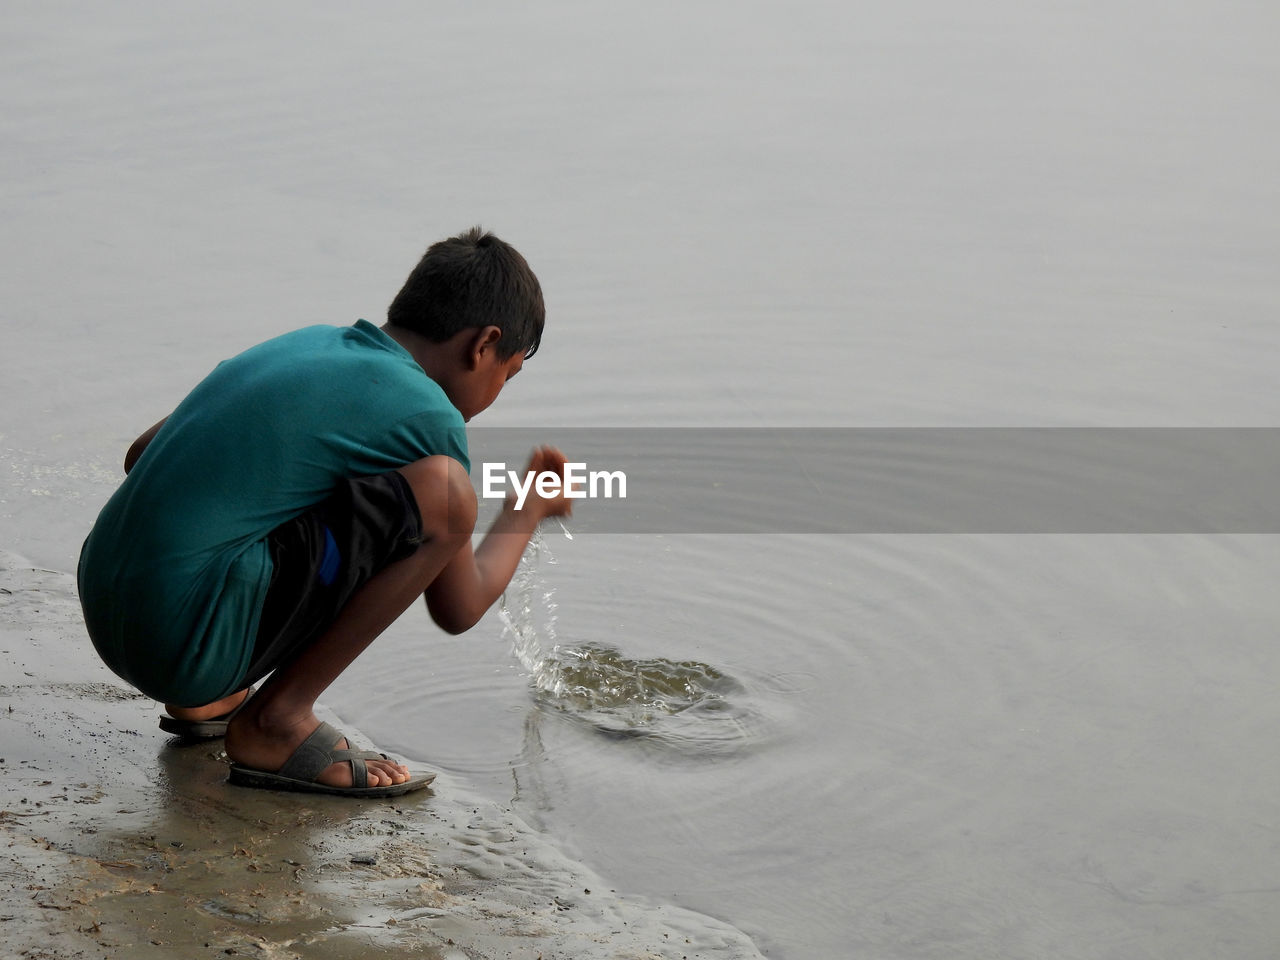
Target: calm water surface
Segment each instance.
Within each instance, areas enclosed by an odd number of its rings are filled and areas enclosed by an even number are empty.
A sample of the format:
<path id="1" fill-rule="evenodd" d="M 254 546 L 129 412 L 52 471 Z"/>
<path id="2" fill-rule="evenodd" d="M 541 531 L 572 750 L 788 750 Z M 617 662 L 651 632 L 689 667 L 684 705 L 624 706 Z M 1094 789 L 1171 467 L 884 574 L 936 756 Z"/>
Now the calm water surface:
<path id="1" fill-rule="evenodd" d="M 10 5 L 0 53 L 3 326 L 0 509 L 6 547 L 63 570 L 116 481 L 124 448 L 217 361 L 262 338 L 307 323 L 377 319 L 425 244 L 479 221 L 522 248 L 543 280 L 551 313 L 543 349 L 483 420 L 542 428 L 661 426 L 1278 426 L 1280 208 L 1275 7 L 1252 3 L 930 3 L 699 5 L 500 4 L 465 10 L 385 3 L 362 15 L 332 4 L 221 7 Z M 330 692 L 328 703 L 386 746 L 469 777 L 624 889 L 703 911 L 738 925 L 771 957 L 1266 957 L 1280 938 L 1276 763 L 1280 545 L 1269 536 L 562 535 L 553 529 L 528 584 L 531 623 L 568 647 L 608 643 L 625 659 L 700 663 L 729 679 L 719 709 L 656 718 L 642 737 L 533 693 L 496 612 L 464 638 L 441 637 L 413 610 Z"/>

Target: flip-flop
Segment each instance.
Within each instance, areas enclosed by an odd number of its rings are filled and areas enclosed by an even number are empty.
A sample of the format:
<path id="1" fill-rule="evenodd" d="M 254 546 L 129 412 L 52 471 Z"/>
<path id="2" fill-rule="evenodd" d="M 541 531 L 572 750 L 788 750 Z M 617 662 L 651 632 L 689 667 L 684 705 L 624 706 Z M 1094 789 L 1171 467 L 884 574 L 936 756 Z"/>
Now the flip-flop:
<path id="1" fill-rule="evenodd" d="M 235 763 L 231 764 L 229 780 L 234 785 L 263 789 L 362 797 L 394 797 L 426 787 L 436 778 L 434 773 L 420 775 L 402 783 L 383 786 L 369 786 L 365 761 L 371 759 L 391 759 L 386 754 L 337 748 L 336 744 L 344 738 L 343 734 L 330 724 L 323 722 L 295 751 L 276 773 L 257 770 Z M 352 769 L 353 787 L 340 787 L 317 782 L 315 777 L 335 762 L 350 762 Z"/>
<path id="2" fill-rule="evenodd" d="M 209 740 L 225 737 L 228 723 L 245 705 L 255 692 L 256 688 L 250 687 L 247 695 L 236 708 L 221 716 L 199 721 L 177 719 L 166 714 L 162 715 L 159 720 L 160 729 L 186 740 Z"/>

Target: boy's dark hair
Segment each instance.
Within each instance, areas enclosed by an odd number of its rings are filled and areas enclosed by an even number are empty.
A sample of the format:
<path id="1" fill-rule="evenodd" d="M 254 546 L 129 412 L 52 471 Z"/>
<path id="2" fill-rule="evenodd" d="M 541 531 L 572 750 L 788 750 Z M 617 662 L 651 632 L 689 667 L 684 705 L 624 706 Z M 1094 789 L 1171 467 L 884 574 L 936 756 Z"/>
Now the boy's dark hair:
<path id="1" fill-rule="evenodd" d="M 519 351 L 530 357 L 539 347 L 545 319 L 545 307 L 539 282 L 522 255 L 504 241 L 478 227 L 430 246 L 391 304 L 387 316 L 390 324 L 418 332 L 434 342 L 444 342 L 462 330 L 493 325 L 502 330 L 497 355 L 506 360 Z"/>

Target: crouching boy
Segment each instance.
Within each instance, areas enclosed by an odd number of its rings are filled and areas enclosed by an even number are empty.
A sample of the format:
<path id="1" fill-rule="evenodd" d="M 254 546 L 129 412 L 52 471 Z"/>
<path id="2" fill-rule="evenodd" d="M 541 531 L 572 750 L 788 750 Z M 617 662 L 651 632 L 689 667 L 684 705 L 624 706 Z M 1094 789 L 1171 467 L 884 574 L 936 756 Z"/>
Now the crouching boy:
<path id="1" fill-rule="evenodd" d="M 163 420 L 138 438 L 125 456 L 125 480 L 103 509 L 82 549 L 77 575 L 88 635 L 105 663 L 124 680 L 166 705 L 161 727 L 187 737 L 224 736 L 233 782 L 245 786 L 371 796 L 399 795 L 431 782 L 382 754 L 355 750 L 313 711 L 319 695 L 420 595 L 438 626 L 453 634 L 468 630 L 505 589 L 539 521 L 570 512 L 564 496 L 530 497 L 518 512 L 509 500 L 478 548 L 471 548 L 478 501 L 470 484 L 465 422 L 488 407 L 540 344 L 545 313 L 540 285 L 521 254 L 478 228 L 431 246 L 397 295 L 381 328 L 362 320 L 349 327 L 313 326 L 270 340 L 220 364 Z M 545 446 L 534 451 L 528 470 L 564 474 L 564 456 Z"/>

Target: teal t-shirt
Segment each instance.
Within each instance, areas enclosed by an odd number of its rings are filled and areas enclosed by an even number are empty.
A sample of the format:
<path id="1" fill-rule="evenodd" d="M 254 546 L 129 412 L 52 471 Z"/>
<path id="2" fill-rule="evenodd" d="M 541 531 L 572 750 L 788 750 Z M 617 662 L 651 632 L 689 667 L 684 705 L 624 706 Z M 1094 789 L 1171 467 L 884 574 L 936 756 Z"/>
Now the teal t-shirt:
<path id="1" fill-rule="evenodd" d="M 78 587 L 90 636 L 105 662 L 119 675 L 157 700 L 187 705 L 209 703 L 236 690 L 248 666 L 272 569 L 266 537 L 274 528 L 326 498 L 341 478 L 378 474 L 430 455 L 447 454 L 469 468 L 463 417 L 405 349 L 375 326 L 362 320 L 349 327 L 313 326 L 272 339 L 218 365 L 176 408 L 104 508 L 82 548 Z"/>

